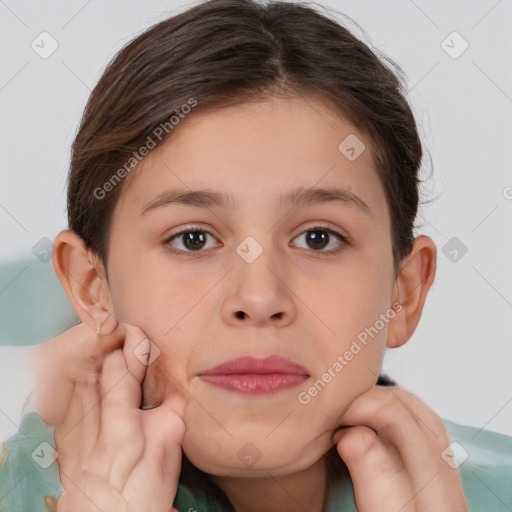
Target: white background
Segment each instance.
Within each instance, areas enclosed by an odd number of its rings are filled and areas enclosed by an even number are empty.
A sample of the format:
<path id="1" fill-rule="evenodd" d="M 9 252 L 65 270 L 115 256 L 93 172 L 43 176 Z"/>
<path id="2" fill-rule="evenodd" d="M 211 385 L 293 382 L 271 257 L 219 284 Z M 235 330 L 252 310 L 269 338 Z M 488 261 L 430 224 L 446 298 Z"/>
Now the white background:
<path id="1" fill-rule="evenodd" d="M 386 354 L 385 369 L 402 385 L 415 392 L 443 418 L 512 435 L 512 187 L 512 168 L 510 150 L 512 143 L 512 82 L 511 51 L 512 1 L 392 1 L 321 1 L 350 16 L 366 30 L 368 40 L 348 23 L 347 27 L 400 64 L 408 77 L 408 97 L 420 126 L 421 137 L 433 160 L 433 176 L 423 187 L 423 199 L 437 198 L 422 209 L 416 234 L 430 235 L 439 248 L 437 276 L 417 331 L 406 346 Z M 65 180 L 68 168 L 70 147 L 87 98 L 108 62 L 123 45 L 152 24 L 195 4 L 173 1 L 6 1 L 0 2 L 0 137 L 2 149 L 0 200 L 1 262 L 32 254 L 32 246 L 45 235 L 51 239 L 65 226 Z M 43 31 L 49 32 L 59 45 L 54 54 L 43 60 L 31 47 L 31 42 Z M 467 50 L 455 60 L 446 53 L 441 43 L 455 30 L 470 44 Z M 444 245 L 456 236 L 469 250 L 454 264 L 443 252 Z M 462 41 L 452 38 L 447 41 L 457 52 Z M 427 172 L 431 169 L 427 158 L 424 163 Z"/>

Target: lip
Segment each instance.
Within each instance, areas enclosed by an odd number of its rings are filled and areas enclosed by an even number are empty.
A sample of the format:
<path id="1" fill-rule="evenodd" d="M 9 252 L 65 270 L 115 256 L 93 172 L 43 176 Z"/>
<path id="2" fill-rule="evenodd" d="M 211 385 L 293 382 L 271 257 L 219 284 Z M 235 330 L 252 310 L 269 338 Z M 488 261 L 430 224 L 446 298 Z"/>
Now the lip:
<path id="1" fill-rule="evenodd" d="M 210 369 L 203 371 L 200 375 L 217 375 L 244 374 L 248 373 L 253 374 L 278 373 L 292 375 L 309 375 L 307 370 L 302 366 L 295 363 L 281 356 L 274 355 L 261 359 L 249 356 L 244 356 L 236 358 L 220 364 Z"/>
<path id="2" fill-rule="evenodd" d="M 302 366 L 280 356 L 273 355 L 266 358 L 260 359 L 248 356 L 239 357 L 216 366 L 203 372 L 199 376 L 205 381 L 215 386 L 235 392 L 248 393 L 253 395 L 274 393 L 297 386 L 309 377 L 307 370 Z"/>

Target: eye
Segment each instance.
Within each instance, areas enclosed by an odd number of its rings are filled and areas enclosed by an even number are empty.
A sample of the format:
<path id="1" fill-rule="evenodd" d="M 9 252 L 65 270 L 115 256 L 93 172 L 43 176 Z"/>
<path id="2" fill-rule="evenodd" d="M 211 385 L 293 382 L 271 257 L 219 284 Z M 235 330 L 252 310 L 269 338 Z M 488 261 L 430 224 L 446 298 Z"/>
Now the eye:
<path id="1" fill-rule="evenodd" d="M 211 234 L 203 230 L 197 229 L 189 229 L 191 230 L 182 231 L 172 236 L 163 242 L 169 251 L 177 253 L 182 253 L 199 252 L 203 249 L 207 249 L 215 246 L 215 244 L 208 245 L 208 237 L 215 239 Z"/>
<path id="2" fill-rule="evenodd" d="M 348 243 L 345 237 L 333 230 L 325 227 L 315 226 L 299 235 L 295 240 L 299 240 L 302 236 L 306 245 L 305 249 L 312 249 L 316 252 L 322 252 L 334 254 L 342 250 Z M 322 250 L 331 245 L 335 245 L 334 247 L 328 250 Z"/>
<path id="3" fill-rule="evenodd" d="M 204 249 L 208 249 L 216 246 L 215 241 L 215 237 L 208 232 L 202 229 L 188 229 L 175 234 L 165 240 L 163 244 L 168 251 L 177 254 L 191 256 L 196 256 Z M 313 249 L 313 252 L 322 253 L 335 254 L 341 251 L 348 243 L 347 239 L 342 235 L 332 229 L 322 226 L 315 226 L 300 234 L 294 241 L 304 237 L 305 246 L 299 248 Z M 324 250 L 330 246 L 332 248 Z"/>

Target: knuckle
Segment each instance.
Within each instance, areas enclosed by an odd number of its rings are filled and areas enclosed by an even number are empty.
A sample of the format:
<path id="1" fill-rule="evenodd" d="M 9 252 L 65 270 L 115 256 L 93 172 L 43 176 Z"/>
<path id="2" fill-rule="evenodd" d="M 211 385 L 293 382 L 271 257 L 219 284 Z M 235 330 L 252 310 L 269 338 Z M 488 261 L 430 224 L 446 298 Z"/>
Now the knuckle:
<path id="1" fill-rule="evenodd" d="M 355 453 L 359 455 L 363 455 L 374 449 L 378 441 L 375 432 L 365 427 L 354 427 L 346 432 L 341 441 L 343 450 L 347 453 Z"/>
<path id="2" fill-rule="evenodd" d="M 379 431 L 385 431 L 396 426 L 400 426 L 403 427 L 415 421 L 413 416 L 409 410 L 405 407 L 403 403 L 396 399 L 391 399 L 379 407 L 375 415 L 378 420 L 377 422 Z"/>
<path id="3" fill-rule="evenodd" d="M 159 420 L 158 436 L 161 441 L 173 444 L 181 444 L 184 438 L 186 429 L 183 421 L 179 415 L 173 411 L 169 411 L 165 416 L 164 420 Z"/>
<path id="4" fill-rule="evenodd" d="M 141 438 L 143 439 L 142 429 L 139 418 L 127 417 L 124 415 L 119 414 L 119 417 L 114 420 L 106 421 L 102 424 L 102 436 L 110 443 L 117 445 L 122 445 L 128 442 L 134 442 Z"/>

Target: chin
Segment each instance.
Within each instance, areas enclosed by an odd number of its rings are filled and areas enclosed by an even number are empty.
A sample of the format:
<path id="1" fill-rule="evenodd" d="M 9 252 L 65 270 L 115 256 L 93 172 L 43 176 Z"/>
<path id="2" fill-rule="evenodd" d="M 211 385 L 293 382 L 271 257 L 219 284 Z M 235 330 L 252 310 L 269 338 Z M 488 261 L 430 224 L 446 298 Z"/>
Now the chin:
<path id="1" fill-rule="evenodd" d="M 264 477 L 270 473 L 274 476 L 286 475 L 306 469 L 316 463 L 333 446 L 328 438 L 321 441 L 318 439 L 305 442 L 290 436 L 286 439 L 276 435 L 274 439 L 270 437 L 261 436 L 261 438 L 253 437 L 253 441 L 248 441 L 246 437 L 239 438 L 219 439 L 206 433 L 197 436 L 186 433 L 183 443 L 183 451 L 192 464 L 199 469 L 211 475 L 249 478 Z"/>

